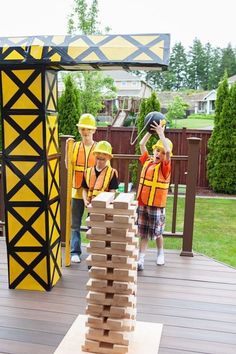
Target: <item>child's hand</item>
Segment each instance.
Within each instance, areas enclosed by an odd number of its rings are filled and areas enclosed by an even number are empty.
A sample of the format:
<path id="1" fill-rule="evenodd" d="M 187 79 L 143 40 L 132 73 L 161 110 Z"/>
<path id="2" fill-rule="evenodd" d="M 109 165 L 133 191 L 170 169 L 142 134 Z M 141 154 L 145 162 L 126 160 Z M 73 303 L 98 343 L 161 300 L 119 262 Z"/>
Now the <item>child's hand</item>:
<path id="1" fill-rule="evenodd" d="M 155 121 L 150 125 L 152 130 L 153 130 L 157 133 L 159 137 L 163 135 L 164 133 L 164 126 L 161 126 L 161 124 L 159 124 Z"/>
<path id="2" fill-rule="evenodd" d="M 88 207 L 90 203 L 88 200 L 85 200 L 84 203 L 85 207 Z"/>

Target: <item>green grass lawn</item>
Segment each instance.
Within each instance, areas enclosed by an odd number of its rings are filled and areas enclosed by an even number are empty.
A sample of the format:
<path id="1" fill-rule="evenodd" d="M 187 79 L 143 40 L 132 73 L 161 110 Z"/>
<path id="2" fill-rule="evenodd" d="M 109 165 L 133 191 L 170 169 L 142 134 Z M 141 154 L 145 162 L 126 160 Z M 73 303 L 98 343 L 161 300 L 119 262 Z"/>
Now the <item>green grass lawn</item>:
<path id="1" fill-rule="evenodd" d="M 173 120 L 173 123 L 172 128 L 181 128 L 185 127 L 189 129 L 198 129 L 205 128 L 211 126 L 213 127 L 214 125 L 214 120 L 210 119 L 192 119 L 186 118 L 188 119 L 183 119 Z"/>
<path id="2" fill-rule="evenodd" d="M 209 198 L 197 198 L 196 200 L 194 233 L 193 242 L 193 250 L 230 265 L 236 267 L 236 200 Z M 184 198 L 179 198 L 178 202 L 177 225 L 177 231 L 183 231 Z M 181 250 L 182 239 L 165 238 L 165 248 Z M 167 218 L 166 231 L 170 231 L 171 218 L 173 198 L 169 195 L 167 206 Z M 82 234 L 82 242 L 87 242 L 84 232 Z M 149 242 L 149 247 L 155 247 L 155 242 Z M 84 220 L 86 216 L 84 215 Z"/>

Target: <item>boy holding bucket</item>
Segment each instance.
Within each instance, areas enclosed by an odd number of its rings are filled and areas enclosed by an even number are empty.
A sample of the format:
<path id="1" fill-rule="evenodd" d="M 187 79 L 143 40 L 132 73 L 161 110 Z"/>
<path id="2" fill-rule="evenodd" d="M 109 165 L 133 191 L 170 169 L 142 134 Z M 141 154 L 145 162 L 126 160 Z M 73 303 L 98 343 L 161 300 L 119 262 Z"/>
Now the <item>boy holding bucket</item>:
<path id="1" fill-rule="evenodd" d="M 153 132 L 157 133 L 159 140 L 153 146 L 153 157 L 149 156 L 146 145 L 151 135 L 148 131 L 140 142 L 141 155 L 140 160 L 143 166 L 138 187 L 137 197 L 139 205 L 138 210 L 138 227 L 140 239 L 140 250 L 138 264 L 138 270 L 140 271 L 144 269 L 144 260 L 149 238 L 150 239 L 155 239 L 157 247 L 157 265 L 164 265 L 163 235 L 165 224 L 165 208 L 170 180 L 171 166 L 171 160 L 173 144 L 170 140 L 165 137 L 164 132 L 164 128 L 161 124 L 153 120 L 150 125 Z"/>

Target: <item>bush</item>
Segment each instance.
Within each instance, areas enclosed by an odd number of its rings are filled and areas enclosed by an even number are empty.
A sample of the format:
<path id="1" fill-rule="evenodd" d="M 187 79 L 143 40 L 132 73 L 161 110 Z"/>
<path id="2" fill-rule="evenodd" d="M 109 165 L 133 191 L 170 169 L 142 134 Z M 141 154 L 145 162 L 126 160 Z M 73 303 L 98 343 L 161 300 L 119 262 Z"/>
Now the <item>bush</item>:
<path id="1" fill-rule="evenodd" d="M 215 114 L 192 114 L 188 116 L 188 119 L 205 119 L 209 120 L 210 119 L 214 120 L 215 116 Z"/>

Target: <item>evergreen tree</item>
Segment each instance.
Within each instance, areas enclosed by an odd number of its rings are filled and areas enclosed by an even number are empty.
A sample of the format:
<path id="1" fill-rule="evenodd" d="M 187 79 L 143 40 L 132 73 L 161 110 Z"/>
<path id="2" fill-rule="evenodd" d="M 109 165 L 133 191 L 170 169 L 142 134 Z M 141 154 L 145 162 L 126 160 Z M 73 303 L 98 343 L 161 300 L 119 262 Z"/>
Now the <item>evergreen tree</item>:
<path id="1" fill-rule="evenodd" d="M 227 78 L 226 74 L 223 81 L 221 82 L 217 91 L 216 108 L 216 123 L 211 137 L 209 140 L 209 151 L 207 164 L 209 183 L 212 189 L 217 192 L 232 193 L 236 193 L 236 159 L 235 161 L 236 146 L 236 85 L 233 85 L 229 92 Z"/>
<path id="2" fill-rule="evenodd" d="M 207 89 L 210 90 L 215 89 L 217 88 L 221 78 L 222 78 L 222 75 L 220 75 L 220 69 L 222 54 L 222 50 L 219 48 L 212 48 L 211 46 L 211 50 L 209 54 L 210 57 L 208 77 L 208 82 Z M 210 48 L 206 49 L 207 50 Z"/>
<path id="3" fill-rule="evenodd" d="M 222 55 L 219 73 L 220 73 L 221 76 L 221 78 L 226 70 L 229 78 L 230 77 L 236 74 L 236 56 L 234 50 L 233 50 L 231 45 L 229 44 L 227 47 L 222 50 Z"/>
<path id="4" fill-rule="evenodd" d="M 169 70 L 173 73 L 172 87 L 171 88 L 172 90 L 179 91 L 179 90 L 187 87 L 187 77 L 186 73 L 187 61 L 187 57 L 183 46 L 180 41 L 179 43 L 175 44 L 172 51 L 170 58 Z"/>
<path id="5" fill-rule="evenodd" d="M 206 56 L 204 48 L 202 44 L 199 39 L 194 39 L 193 44 L 188 54 L 189 58 L 188 63 L 188 87 L 197 90 L 203 88 L 203 85 L 206 81 L 205 77 L 206 71 Z"/>
<path id="6" fill-rule="evenodd" d="M 78 121 L 81 114 L 81 110 L 79 92 L 77 88 L 77 85 L 74 78 L 71 74 L 67 74 L 64 78 L 65 89 L 58 101 L 59 123 L 59 132 L 64 135 L 75 135 L 77 139 L 79 135 L 76 125 Z"/>

